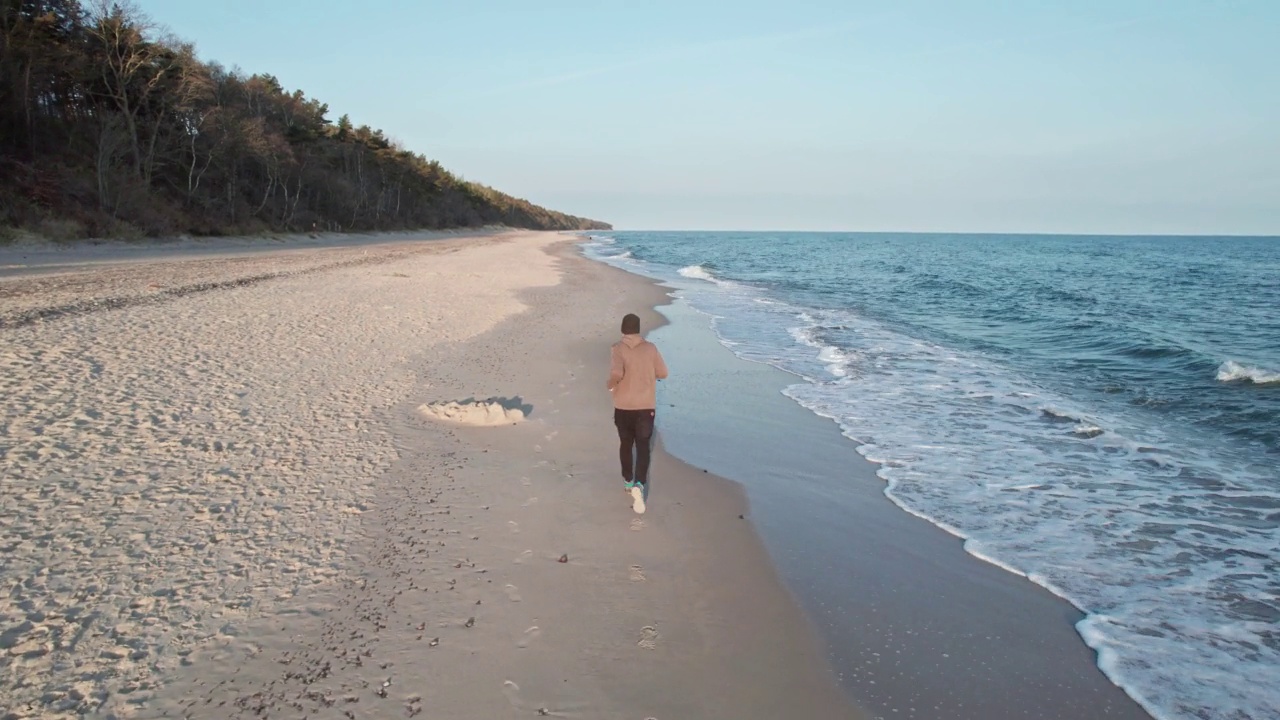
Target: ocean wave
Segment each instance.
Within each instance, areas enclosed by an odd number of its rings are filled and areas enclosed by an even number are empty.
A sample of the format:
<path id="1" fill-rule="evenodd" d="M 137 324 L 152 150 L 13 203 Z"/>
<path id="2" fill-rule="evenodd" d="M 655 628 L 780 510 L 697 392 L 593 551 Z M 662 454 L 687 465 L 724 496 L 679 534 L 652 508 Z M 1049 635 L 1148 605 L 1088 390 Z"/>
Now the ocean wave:
<path id="1" fill-rule="evenodd" d="M 1062 423 L 1083 423 L 1084 421 L 1072 413 L 1050 406 L 1041 408 L 1042 417 L 1051 422 Z"/>
<path id="2" fill-rule="evenodd" d="M 702 258 L 684 256 L 679 263 L 636 261 L 625 269 L 681 284 L 683 299 L 710 320 L 722 343 L 743 359 L 771 365 L 800 378 L 782 393 L 817 415 L 834 420 L 864 458 L 879 464 L 887 498 L 905 511 L 963 539 L 970 554 L 1020 575 L 1064 598 L 1086 614 L 1076 629 L 1097 655 L 1099 668 L 1158 718 L 1181 712 L 1214 719 L 1260 716 L 1258 688 L 1280 657 L 1253 604 L 1241 610 L 1224 598 L 1267 598 L 1278 589 L 1269 566 L 1280 499 L 1272 468 L 1246 462 L 1226 448 L 1206 453 L 1189 435 L 1194 429 L 1153 423 L 1146 407 L 1165 402 L 1148 390 L 1132 401 L 1144 411 L 1131 413 L 1126 405 L 1086 403 L 1011 367 L 998 356 L 931 341 L 849 307 L 823 308 L 754 285 L 720 280 L 704 265 L 679 266 Z M 1155 338 L 1103 338 L 1098 357 L 1135 357 L 1147 364 L 1178 362 L 1182 353 Z M 1280 373 L 1232 362 L 1220 366 L 1218 380 L 1262 384 L 1280 382 Z M 1194 373 L 1204 377 L 1213 365 L 1196 353 Z M 1114 323 L 1084 318 L 1074 324 L 1105 330 Z M 1105 391 L 1126 394 L 1130 385 L 1121 383 Z M 1059 347 L 1071 336 L 1051 338 Z M 952 297 L 969 289 L 952 286 Z"/>
<path id="3" fill-rule="evenodd" d="M 826 365 L 829 372 L 836 377 L 845 377 L 848 373 L 846 368 L 846 364 L 849 358 L 846 352 L 834 346 L 825 346 L 818 352 L 818 360 Z"/>
<path id="4" fill-rule="evenodd" d="M 789 329 L 789 333 L 797 342 L 817 350 L 816 358 L 818 362 L 825 366 L 827 372 L 839 379 L 848 376 L 848 364 L 855 353 L 849 350 L 830 343 L 823 337 L 825 332 L 835 329 L 844 329 L 839 327 L 832 327 L 812 324 L 814 319 L 806 313 L 802 312 L 796 317 L 809 325 L 802 327 L 794 327 Z M 807 374 L 801 373 L 802 377 L 809 378 Z"/>
<path id="5" fill-rule="evenodd" d="M 1189 356 L 1194 357 L 1195 353 L 1187 349 L 1178 346 L 1134 343 L 1127 343 L 1116 348 L 1116 353 L 1138 359 L 1169 359 Z"/>
<path id="6" fill-rule="evenodd" d="M 911 281 L 911 285 L 915 290 L 936 291 L 950 297 L 975 298 L 987 297 L 991 294 L 987 289 L 975 284 L 931 273 L 924 273 Z"/>
<path id="7" fill-rule="evenodd" d="M 1107 676 L 1159 718 L 1170 705 L 1216 709 L 1204 717 L 1224 718 L 1250 711 L 1249 680 L 1217 686 L 1180 684 L 1185 667 L 1237 668 L 1244 679 L 1257 676 L 1259 664 L 1240 661 L 1262 642 L 1256 628 L 1245 621 L 1218 624 L 1210 642 L 1199 640 L 1204 619 L 1222 610 L 1213 593 L 1185 589 L 1173 603 L 1147 577 L 1149 563 L 1186 569 L 1187 585 L 1254 595 L 1274 588 L 1261 569 L 1266 561 L 1249 556 L 1218 564 L 1190 567 L 1182 558 L 1209 556 L 1222 550 L 1222 540 L 1199 525 L 1237 528 L 1230 542 L 1261 553 L 1258 534 L 1249 523 L 1265 523 L 1266 511 L 1228 501 L 1201 502 L 1202 491 L 1169 481 L 1190 474 L 1218 479 L 1225 472 L 1220 460 L 1185 453 L 1188 444 L 1148 426 L 1135 426 L 1127 417 L 1085 408 L 1014 373 L 987 358 L 913 338 L 849 310 L 828 310 L 791 306 L 792 313 L 747 318 L 737 298 L 710 289 L 691 298 L 714 308 L 723 319 L 712 326 L 744 343 L 733 351 L 745 358 L 775 357 L 767 362 L 804 378 L 783 393 L 820 416 L 834 419 L 864 457 L 881 465 L 878 474 L 886 483 L 885 495 L 897 506 L 965 540 L 966 552 L 1026 578 L 1074 604 L 1087 618 L 1078 628 Z M 1146 540 L 1144 526 L 1155 517 L 1174 527 L 1173 535 L 1158 535 L 1145 555 L 1117 550 L 1116 538 Z M 858 369 L 833 379 L 818 371 L 838 355 L 857 359 Z M 1280 498 L 1249 473 L 1236 470 L 1236 478 L 1266 503 Z M 767 324 L 785 318 L 794 351 L 785 350 Z M 1167 520 L 1191 511 L 1200 524 Z M 1010 502 L 1005 487 L 1023 487 L 1017 502 Z M 1158 612 L 1166 622 L 1158 628 L 1148 620 Z M 1186 502 L 1169 499 L 1174 486 Z"/>
<path id="8" fill-rule="evenodd" d="M 1086 423 L 1082 423 L 1074 428 L 1072 433 L 1077 436 L 1086 439 L 1091 439 L 1099 436 L 1105 433 L 1103 429 L 1095 425 Z"/>
<path id="9" fill-rule="evenodd" d="M 704 280 L 710 282 L 716 282 L 717 278 L 701 265 L 693 265 L 681 268 L 677 271 L 679 275 L 687 278 Z"/>
<path id="10" fill-rule="evenodd" d="M 1220 365 L 1217 371 L 1216 379 L 1221 382 L 1241 382 L 1260 385 L 1280 384 L 1280 373 L 1255 367 L 1242 365 L 1234 361 L 1228 360 Z"/>

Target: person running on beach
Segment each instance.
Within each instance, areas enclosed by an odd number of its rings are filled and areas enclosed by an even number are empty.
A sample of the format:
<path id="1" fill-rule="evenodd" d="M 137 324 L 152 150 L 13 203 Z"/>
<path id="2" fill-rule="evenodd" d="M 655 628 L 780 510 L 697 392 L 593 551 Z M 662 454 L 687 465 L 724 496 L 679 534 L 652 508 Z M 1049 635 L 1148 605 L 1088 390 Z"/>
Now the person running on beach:
<path id="1" fill-rule="evenodd" d="M 621 323 L 622 339 L 611 347 L 611 362 L 608 388 L 613 395 L 615 425 L 619 434 L 621 471 L 636 513 L 644 514 L 647 492 L 647 477 L 655 418 L 656 381 L 668 377 L 668 370 L 658 348 L 640 335 L 640 318 L 634 314 L 626 314 Z"/>

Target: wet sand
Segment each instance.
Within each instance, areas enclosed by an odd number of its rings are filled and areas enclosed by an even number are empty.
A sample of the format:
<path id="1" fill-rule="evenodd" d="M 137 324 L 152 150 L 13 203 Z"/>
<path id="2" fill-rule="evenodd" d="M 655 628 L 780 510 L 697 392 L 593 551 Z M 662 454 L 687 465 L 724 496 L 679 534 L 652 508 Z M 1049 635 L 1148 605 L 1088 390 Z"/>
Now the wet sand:
<path id="1" fill-rule="evenodd" d="M 674 321 L 654 335 L 670 364 L 682 371 L 665 386 L 659 409 L 667 448 L 679 457 L 743 484 L 752 508 L 752 517 L 779 571 L 819 629 L 843 686 L 873 717 L 996 720 L 1004 718 L 1127 718 L 1145 720 L 1151 716 L 1099 671 L 1094 653 L 1073 629 L 1082 616 L 1073 606 L 1029 581 L 966 553 L 959 539 L 896 506 L 883 494 L 885 483 L 832 421 L 816 416 L 780 393 L 799 379 L 771 367 L 742 360 L 718 342 L 705 317 L 679 300 L 660 309 Z"/>

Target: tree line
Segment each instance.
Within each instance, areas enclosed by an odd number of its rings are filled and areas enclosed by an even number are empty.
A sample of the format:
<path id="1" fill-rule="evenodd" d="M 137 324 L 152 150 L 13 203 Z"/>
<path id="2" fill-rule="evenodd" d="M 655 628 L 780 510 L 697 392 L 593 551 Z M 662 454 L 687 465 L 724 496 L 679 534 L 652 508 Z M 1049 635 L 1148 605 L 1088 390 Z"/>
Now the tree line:
<path id="1" fill-rule="evenodd" d="M 603 223 L 552 211 L 451 174 L 438 163 L 406 149 L 369 126 L 353 126 L 346 114 L 331 122 L 327 105 L 298 91 L 288 92 L 271 74 L 246 75 L 197 58 L 193 44 L 160 33 L 134 8 L 105 0 L 0 0 L 0 227 L 23 228 L 54 238 L 237 234 L 271 231 L 364 231 L 497 225 L 547 230 L 608 229 Z"/>

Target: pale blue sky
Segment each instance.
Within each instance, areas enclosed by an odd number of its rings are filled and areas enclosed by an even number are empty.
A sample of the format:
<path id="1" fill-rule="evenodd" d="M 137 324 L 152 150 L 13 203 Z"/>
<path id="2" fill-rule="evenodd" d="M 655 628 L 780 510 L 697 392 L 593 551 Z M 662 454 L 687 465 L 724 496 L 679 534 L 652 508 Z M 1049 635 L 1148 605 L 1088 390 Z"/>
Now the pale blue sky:
<path id="1" fill-rule="evenodd" d="M 627 229 L 771 229 L 1280 234 L 1280 0 L 816 0 L 707 2 L 699 0 L 474 0 L 470 2 L 287 0 L 138 0 L 152 19 L 197 44 L 202 57 L 251 72 L 265 72 L 330 104 L 332 119 L 345 112 L 467 177 L 560 210 L 610 221 Z"/>

